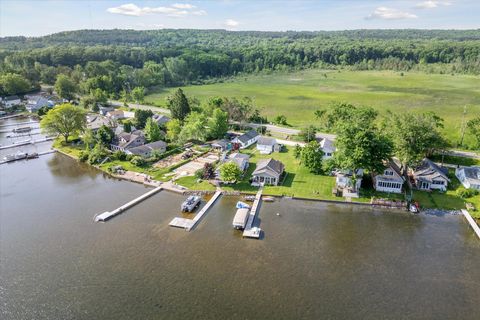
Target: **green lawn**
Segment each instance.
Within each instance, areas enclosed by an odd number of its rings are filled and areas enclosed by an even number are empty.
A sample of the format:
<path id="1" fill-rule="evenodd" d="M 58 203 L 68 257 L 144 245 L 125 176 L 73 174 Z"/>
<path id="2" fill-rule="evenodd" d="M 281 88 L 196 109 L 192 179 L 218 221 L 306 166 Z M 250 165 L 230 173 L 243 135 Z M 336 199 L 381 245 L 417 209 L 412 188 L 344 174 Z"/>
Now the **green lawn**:
<path id="1" fill-rule="evenodd" d="M 480 76 L 431 74 L 407 72 L 402 77 L 399 72 L 387 71 L 361 71 L 307 70 L 302 72 L 238 77 L 227 82 L 208 85 L 188 86 L 184 88 L 188 95 L 197 97 L 202 100 L 212 96 L 254 97 L 257 105 L 270 120 L 281 114 L 285 115 L 289 124 L 295 127 L 301 127 L 315 122 L 313 112 L 319 108 L 329 106 L 332 102 L 341 101 L 371 106 L 382 113 L 388 110 L 399 112 L 411 112 L 434 111 L 445 120 L 445 133 L 450 140 L 455 143 L 459 140 L 461 119 L 464 106 L 468 105 L 467 119 L 480 113 Z M 164 105 L 166 97 L 173 89 L 159 89 L 145 98 L 147 102 Z M 473 146 L 472 137 L 466 136 L 466 143 Z"/>
<path id="2" fill-rule="evenodd" d="M 216 187 L 211 184 L 207 181 L 204 181 L 204 180 L 199 183 L 197 182 L 197 178 L 193 176 L 185 176 L 187 177 L 182 177 L 176 180 L 175 182 L 180 185 L 188 188 L 191 189 L 203 191 L 215 191 Z"/>
<path id="3" fill-rule="evenodd" d="M 456 156 L 452 156 L 446 155 L 442 157 L 441 155 L 435 155 L 431 157 L 430 158 L 430 159 L 436 162 L 442 162 L 442 161 L 447 164 L 461 165 L 464 166 L 476 166 L 480 165 L 480 159 L 469 158 Z"/>

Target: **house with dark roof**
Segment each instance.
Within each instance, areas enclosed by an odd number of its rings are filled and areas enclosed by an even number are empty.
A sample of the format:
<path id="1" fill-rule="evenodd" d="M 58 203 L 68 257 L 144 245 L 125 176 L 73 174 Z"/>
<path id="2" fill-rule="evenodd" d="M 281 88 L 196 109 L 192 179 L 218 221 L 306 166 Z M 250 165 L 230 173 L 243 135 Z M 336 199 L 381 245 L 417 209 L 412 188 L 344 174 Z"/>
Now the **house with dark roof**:
<path id="1" fill-rule="evenodd" d="M 260 137 L 260 136 L 257 131 L 253 129 L 239 136 L 235 137 L 232 141 L 232 143 L 237 144 L 240 149 L 244 149 L 257 142 Z"/>
<path id="2" fill-rule="evenodd" d="M 129 149 L 140 146 L 145 144 L 145 138 L 143 132 L 139 130 L 137 130 L 130 133 L 124 132 L 123 132 L 116 136 L 112 144 L 111 145 L 111 149 L 114 151 L 124 151 L 124 152 Z"/>
<path id="3" fill-rule="evenodd" d="M 451 182 L 447 175 L 448 171 L 448 168 L 441 167 L 436 164 L 432 161 L 426 158 L 425 158 L 418 167 L 414 170 L 412 175 L 416 188 L 422 190 L 437 190 L 446 191 L 448 183 Z"/>
<path id="4" fill-rule="evenodd" d="M 259 137 L 257 141 L 257 151 L 258 149 L 261 154 L 269 154 L 275 151 L 279 151 L 279 146 L 277 143 L 276 139 L 268 137 Z"/>
<path id="5" fill-rule="evenodd" d="M 375 190 L 382 192 L 395 193 L 401 193 L 402 191 L 403 184 L 405 180 L 403 173 L 402 167 L 398 159 L 391 159 L 385 163 L 386 166 L 383 172 L 378 174 L 375 174 L 373 178 L 373 183 Z"/>
<path id="6" fill-rule="evenodd" d="M 89 114 L 86 116 L 87 124 L 87 129 L 89 129 L 95 132 L 102 126 L 104 125 L 108 127 L 113 128 L 114 126 L 112 120 L 104 116 L 103 116 L 96 114 Z"/>
<path id="7" fill-rule="evenodd" d="M 135 147 L 130 148 L 125 151 L 126 155 L 127 154 L 137 155 L 145 158 L 151 157 L 154 151 L 159 151 L 157 152 L 164 153 L 166 150 L 167 144 L 163 141 L 157 141 L 155 142 L 154 142 Z"/>
<path id="8" fill-rule="evenodd" d="M 21 104 L 21 100 L 18 96 L 14 95 L 12 96 L 8 96 L 3 98 L 3 101 L 2 101 L 5 107 L 6 108 L 10 108 Z"/>
<path id="9" fill-rule="evenodd" d="M 215 140 L 210 143 L 211 147 L 216 150 L 222 152 L 231 149 L 230 143 L 231 142 L 225 139 L 218 139 L 220 140 Z"/>
<path id="10" fill-rule="evenodd" d="M 26 109 L 30 112 L 36 112 L 43 107 L 52 107 L 54 106 L 54 102 L 49 100 L 45 97 L 41 95 L 37 94 L 38 95 L 28 95 L 24 97 L 27 99 Z"/>
<path id="11" fill-rule="evenodd" d="M 464 187 L 468 189 L 475 189 L 480 190 L 480 167 L 472 166 L 474 167 L 467 167 L 457 168 L 455 172 L 456 177 L 457 177 Z"/>
<path id="12" fill-rule="evenodd" d="M 263 159 L 258 161 L 255 171 L 252 174 L 252 185 L 278 185 L 281 179 L 280 179 L 283 173 L 285 168 L 283 163 L 274 159 L 270 158 L 268 159 Z"/>
<path id="13" fill-rule="evenodd" d="M 159 126 L 163 126 L 168 122 L 170 121 L 170 118 L 167 116 L 159 114 L 154 114 L 152 117 L 152 118 Z"/>

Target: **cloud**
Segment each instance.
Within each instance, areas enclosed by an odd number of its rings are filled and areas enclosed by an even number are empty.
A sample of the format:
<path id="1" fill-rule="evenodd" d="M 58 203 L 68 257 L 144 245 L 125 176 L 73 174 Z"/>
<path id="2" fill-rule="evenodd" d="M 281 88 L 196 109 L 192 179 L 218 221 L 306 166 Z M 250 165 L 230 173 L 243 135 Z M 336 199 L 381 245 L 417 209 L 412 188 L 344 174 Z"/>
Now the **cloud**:
<path id="1" fill-rule="evenodd" d="M 436 8 L 440 6 L 450 6 L 452 3 L 448 1 L 430 0 L 426 1 L 425 1 L 418 3 L 419 4 L 415 5 L 415 8 L 420 9 L 431 9 Z"/>
<path id="2" fill-rule="evenodd" d="M 374 12 L 364 18 L 368 20 L 377 19 L 393 20 L 419 18 L 414 14 L 413 14 L 406 12 L 401 11 L 397 9 L 384 7 L 379 7 L 374 10 Z"/>
<path id="3" fill-rule="evenodd" d="M 196 6 L 189 4 L 184 4 L 176 3 L 169 7 L 139 7 L 132 3 L 124 4 L 117 7 L 112 7 L 107 9 L 107 12 L 111 13 L 137 17 L 152 14 L 161 14 L 173 17 L 181 17 L 189 15 L 205 15 L 207 14 L 205 10 L 198 10 L 192 11 Z"/>
<path id="4" fill-rule="evenodd" d="M 225 26 L 233 28 L 238 26 L 239 24 L 239 22 L 235 20 L 231 19 L 227 19 L 224 24 L 225 24 Z"/>

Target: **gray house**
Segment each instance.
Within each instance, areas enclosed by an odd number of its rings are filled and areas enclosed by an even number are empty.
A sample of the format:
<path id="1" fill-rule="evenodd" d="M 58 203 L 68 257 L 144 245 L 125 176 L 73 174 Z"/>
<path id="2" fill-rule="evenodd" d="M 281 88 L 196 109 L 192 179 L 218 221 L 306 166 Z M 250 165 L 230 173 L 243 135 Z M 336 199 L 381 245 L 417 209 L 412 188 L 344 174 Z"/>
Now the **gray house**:
<path id="1" fill-rule="evenodd" d="M 381 174 L 376 174 L 373 179 L 374 186 L 375 190 L 382 192 L 397 193 L 401 193 L 403 184 L 405 180 L 401 169 L 401 165 L 394 159 L 390 159 L 390 161 L 386 164 L 386 168 L 384 170 Z"/>
<path id="2" fill-rule="evenodd" d="M 284 164 L 281 162 L 271 158 L 267 159 L 263 159 L 258 162 L 255 170 L 252 174 L 252 185 L 278 185 L 281 177 L 284 171 Z"/>
<path id="3" fill-rule="evenodd" d="M 138 130 L 130 133 L 123 132 L 116 136 L 115 140 L 114 141 L 111 145 L 111 149 L 114 151 L 124 151 L 124 152 L 129 149 L 140 146 L 145 144 L 145 138 L 142 131 Z"/>
<path id="4" fill-rule="evenodd" d="M 480 190 L 480 167 L 465 167 L 461 168 L 457 168 L 455 172 L 456 177 L 457 177 L 464 187 L 468 189 L 475 189 Z"/>
<path id="5" fill-rule="evenodd" d="M 257 151 L 258 149 L 261 154 L 269 154 L 275 151 L 279 151 L 278 145 L 276 139 L 268 137 L 259 137 L 257 141 Z"/>
<path id="6" fill-rule="evenodd" d="M 415 184 L 416 188 L 422 190 L 437 190 L 446 191 L 448 183 L 451 182 L 447 175 L 448 171 L 448 168 L 441 167 L 436 164 L 429 159 L 425 158 L 422 162 L 413 172 L 413 177 Z"/>
<path id="7" fill-rule="evenodd" d="M 248 168 L 250 156 L 246 154 L 238 153 L 234 153 L 230 155 L 228 160 L 226 161 L 229 162 L 233 162 L 243 171 L 244 171 Z"/>
<path id="8" fill-rule="evenodd" d="M 47 98 L 41 95 L 29 95 L 24 97 L 28 98 L 27 99 L 26 109 L 30 112 L 36 112 L 43 107 L 47 106 L 49 107 L 53 107 L 53 102 L 48 100 Z"/>
<path id="9" fill-rule="evenodd" d="M 239 136 L 234 138 L 231 143 L 238 144 L 240 149 L 243 149 L 248 147 L 256 142 L 257 142 L 260 137 L 260 136 L 257 131 L 253 130 L 251 130 Z"/>
<path id="10" fill-rule="evenodd" d="M 170 122 L 170 118 L 164 115 L 158 114 L 154 114 L 152 117 L 152 119 L 160 126 L 164 126 L 169 120 Z"/>
<path id="11" fill-rule="evenodd" d="M 130 148 L 125 151 L 126 154 L 138 155 L 139 156 L 146 158 L 150 157 L 154 151 L 158 151 L 163 154 L 166 150 L 167 144 L 163 141 L 157 141 L 155 142 L 154 142 L 139 146 Z"/>
<path id="12" fill-rule="evenodd" d="M 212 141 L 211 144 L 212 148 L 218 151 L 220 151 L 222 152 L 230 149 L 230 143 L 228 140 L 224 139 L 220 139 L 218 140 Z"/>

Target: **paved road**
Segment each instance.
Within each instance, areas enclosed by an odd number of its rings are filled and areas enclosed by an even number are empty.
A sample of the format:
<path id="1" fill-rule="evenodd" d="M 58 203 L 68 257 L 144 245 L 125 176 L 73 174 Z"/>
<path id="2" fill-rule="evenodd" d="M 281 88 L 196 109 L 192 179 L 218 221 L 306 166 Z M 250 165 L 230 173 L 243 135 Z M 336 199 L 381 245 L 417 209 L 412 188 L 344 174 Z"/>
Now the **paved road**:
<path id="1" fill-rule="evenodd" d="M 456 150 L 451 150 L 447 152 L 447 154 L 460 157 L 471 158 L 476 159 L 480 159 L 480 156 L 477 154 L 473 152 Z"/>
<path id="2" fill-rule="evenodd" d="M 170 114 L 170 110 L 152 105 L 147 105 L 132 103 L 128 103 L 128 106 L 131 108 L 136 109 L 149 110 L 161 112 L 163 113 Z M 123 102 L 110 100 L 109 103 L 114 106 L 123 106 L 124 104 Z"/>
<path id="3" fill-rule="evenodd" d="M 300 131 L 301 130 L 297 129 L 281 127 L 269 124 L 265 124 L 247 123 L 248 126 L 255 128 L 262 126 L 266 127 L 269 131 L 273 133 L 273 132 L 278 133 L 289 135 L 297 135 Z M 336 139 L 336 135 L 332 134 L 324 133 L 317 133 L 316 136 L 318 138 L 326 138 L 332 140 Z"/>

